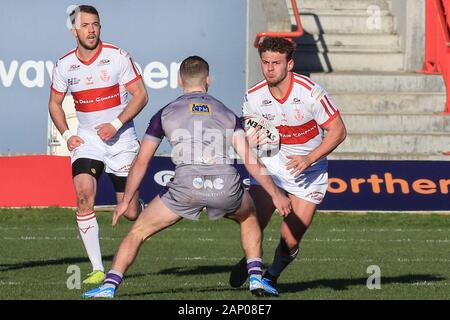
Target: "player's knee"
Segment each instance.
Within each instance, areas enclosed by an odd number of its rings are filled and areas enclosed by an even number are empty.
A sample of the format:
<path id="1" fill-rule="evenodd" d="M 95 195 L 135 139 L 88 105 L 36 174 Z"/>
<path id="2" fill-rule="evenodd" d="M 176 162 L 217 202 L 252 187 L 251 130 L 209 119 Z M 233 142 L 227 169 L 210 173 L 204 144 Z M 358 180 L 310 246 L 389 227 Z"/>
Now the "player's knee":
<path id="1" fill-rule="evenodd" d="M 127 212 L 123 215 L 127 220 L 132 221 L 133 221 L 137 220 L 138 216 L 138 214 L 136 213 L 131 213 Z"/>
<path id="2" fill-rule="evenodd" d="M 92 187 L 90 186 L 84 185 L 86 186 L 80 185 L 82 186 L 77 186 L 76 189 L 77 196 L 81 198 L 82 197 L 92 197 L 94 191 Z"/>
<path id="3" fill-rule="evenodd" d="M 246 222 L 253 221 L 256 223 L 258 223 L 258 218 L 257 220 L 256 212 L 253 210 L 244 210 L 246 211 L 242 211 L 237 215 L 235 217 L 237 222 L 240 223 Z"/>
<path id="4" fill-rule="evenodd" d="M 137 210 L 136 206 L 130 206 L 126 212 L 122 215 L 128 220 L 131 221 L 135 221 L 138 217 L 139 216 L 139 212 Z"/>
<path id="5" fill-rule="evenodd" d="M 88 188 L 79 188 L 77 191 L 77 197 L 78 207 L 81 208 L 89 208 L 93 207 L 94 203 L 94 195 L 92 194 L 92 190 Z"/>
<path id="6" fill-rule="evenodd" d="M 124 216 L 127 220 L 131 221 L 135 221 L 144 210 L 145 208 L 144 202 L 142 200 L 138 200 L 136 203 L 132 203 L 132 204 L 124 214 Z"/>

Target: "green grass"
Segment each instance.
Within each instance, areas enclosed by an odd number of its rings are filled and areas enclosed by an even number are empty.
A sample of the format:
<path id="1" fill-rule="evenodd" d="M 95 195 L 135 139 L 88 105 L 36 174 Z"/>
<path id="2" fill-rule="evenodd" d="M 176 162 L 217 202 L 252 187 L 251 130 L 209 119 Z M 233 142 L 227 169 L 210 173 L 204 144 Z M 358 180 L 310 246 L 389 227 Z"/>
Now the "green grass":
<path id="1" fill-rule="evenodd" d="M 302 252 L 279 279 L 280 299 L 448 299 L 450 295 L 450 237 L 450 217 L 442 215 L 394 214 L 373 213 L 356 215 L 318 213 L 302 244 Z M 238 225 L 228 220 L 210 221 L 203 217 L 199 222 L 183 221 L 153 237 L 144 244 L 135 263 L 130 269 L 117 295 L 117 299 L 253 299 L 246 288 L 233 289 L 228 286 L 229 269 L 241 256 Z M 79 299 L 80 294 L 91 287 L 69 290 L 66 285 L 68 276 L 67 269 L 70 265 L 80 266 L 83 276 L 91 270 L 79 237 L 73 210 L 49 208 L 44 209 L 0 210 L 0 299 Z M 101 244 L 106 268 L 110 267 L 115 250 L 131 224 L 122 220 L 117 228 L 110 228 L 111 212 L 98 212 L 102 240 Z M 271 261 L 278 239 L 279 218 L 275 215 L 265 232 L 264 251 L 266 264 Z M 366 271 L 369 265 L 378 265 L 381 269 L 381 290 L 370 290 L 365 286 L 369 275 Z"/>

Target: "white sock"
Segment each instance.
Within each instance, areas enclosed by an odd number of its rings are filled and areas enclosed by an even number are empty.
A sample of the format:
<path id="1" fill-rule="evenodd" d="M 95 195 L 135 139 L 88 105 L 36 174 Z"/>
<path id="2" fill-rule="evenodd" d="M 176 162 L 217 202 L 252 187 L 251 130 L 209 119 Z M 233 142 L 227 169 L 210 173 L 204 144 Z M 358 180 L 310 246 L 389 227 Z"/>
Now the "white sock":
<path id="1" fill-rule="evenodd" d="M 80 233 L 82 239 L 87 253 L 89 258 L 92 265 L 93 270 L 97 270 L 104 271 L 100 247 L 99 238 L 99 227 L 96 218 L 94 210 L 92 213 L 80 216 L 77 212 L 77 221 Z"/>

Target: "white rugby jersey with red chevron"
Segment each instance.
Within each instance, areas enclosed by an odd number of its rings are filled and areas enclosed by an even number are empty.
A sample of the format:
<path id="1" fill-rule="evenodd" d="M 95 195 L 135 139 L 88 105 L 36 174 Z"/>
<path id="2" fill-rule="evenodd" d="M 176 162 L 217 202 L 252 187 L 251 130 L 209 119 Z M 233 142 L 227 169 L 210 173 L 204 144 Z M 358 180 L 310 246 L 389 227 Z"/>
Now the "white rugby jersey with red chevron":
<path id="1" fill-rule="evenodd" d="M 71 51 L 58 60 L 53 71 L 51 90 L 58 94 L 63 95 L 70 90 L 74 100 L 79 124 L 79 130 L 95 131 L 95 125 L 111 122 L 121 113 L 128 103 L 128 95 L 127 86 L 141 78 L 140 74 L 127 52 L 113 45 L 100 42 L 98 52 L 88 61 L 82 61 L 77 57 L 76 49 Z M 123 126 L 119 132 L 121 139 L 136 139 L 136 134 L 132 120 Z"/>
<path id="2" fill-rule="evenodd" d="M 290 72 L 290 85 L 288 91 L 285 96 L 280 100 L 273 97 L 265 80 L 258 83 L 247 91 L 242 108 L 243 116 L 254 114 L 258 114 L 271 121 L 277 128 L 279 132 L 281 145 L 280 150 L 277 156 L 269 157 L 264 157 L 261 159 L 271 172 L 284 168 L 288 160 L 287 155 L 307 155 L 322 142 L 324 133 L 323 128 L 339 113 L 327 93 L 321 86 L 305 76 Z M 326 167 L 326 162 L 324 158 L 320 163 Z"/>

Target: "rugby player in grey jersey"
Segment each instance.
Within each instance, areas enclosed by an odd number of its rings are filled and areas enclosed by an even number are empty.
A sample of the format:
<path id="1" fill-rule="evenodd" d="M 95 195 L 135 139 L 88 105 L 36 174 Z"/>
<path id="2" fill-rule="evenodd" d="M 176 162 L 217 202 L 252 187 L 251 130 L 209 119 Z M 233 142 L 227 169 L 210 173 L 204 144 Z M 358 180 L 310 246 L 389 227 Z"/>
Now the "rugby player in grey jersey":
<path id="1" fill-rule="evenodd" d="M 146 172 L 150 161 L 164 136 L 168 139 L 172 147 L 172 160 L 176 165 L 175 174 L 164 190 L 150 202 L 121 243 L 112 263 L 112 267 L 102 285 L 83 294 L 83 297 L 113 297 L 127 269 L 133 262 L 142 243 L 151 236 L 183 219 L 197 220 L 205 208 L 210 219 L 229 218 L 239 223 L 241 231 L 241 242 L 246 258 L 251 293 L 258 296 L 277 295 L 277 291 L 262 282 L 262 261 L 261 232 L 257 219 L 254 203 L 247 191 L 243 190 L 238 172 L 233 165 L 233 160 L 230 156 L 230 151 L 235 150 L 242 160 L 250 174 L 256 179 L 272 198 L 273 203 L 283 217 L 291 212 L 291 204 L 285 193 L 274 184 L 270 175 L 264 173 L 264 168 L 250 149 L 243 129 L 237 116 L 220 102 L 207 93 L 210 83 L 208 63 L 200 57 L 192 56 L 185 59 L 180 66 L 179 83 L 185 94 L 167 105 L 152 117 L 138 154 L 130 170 L 123 200 L 116 208 L 113 217 L 113 227 L 126 211 Z"/>

